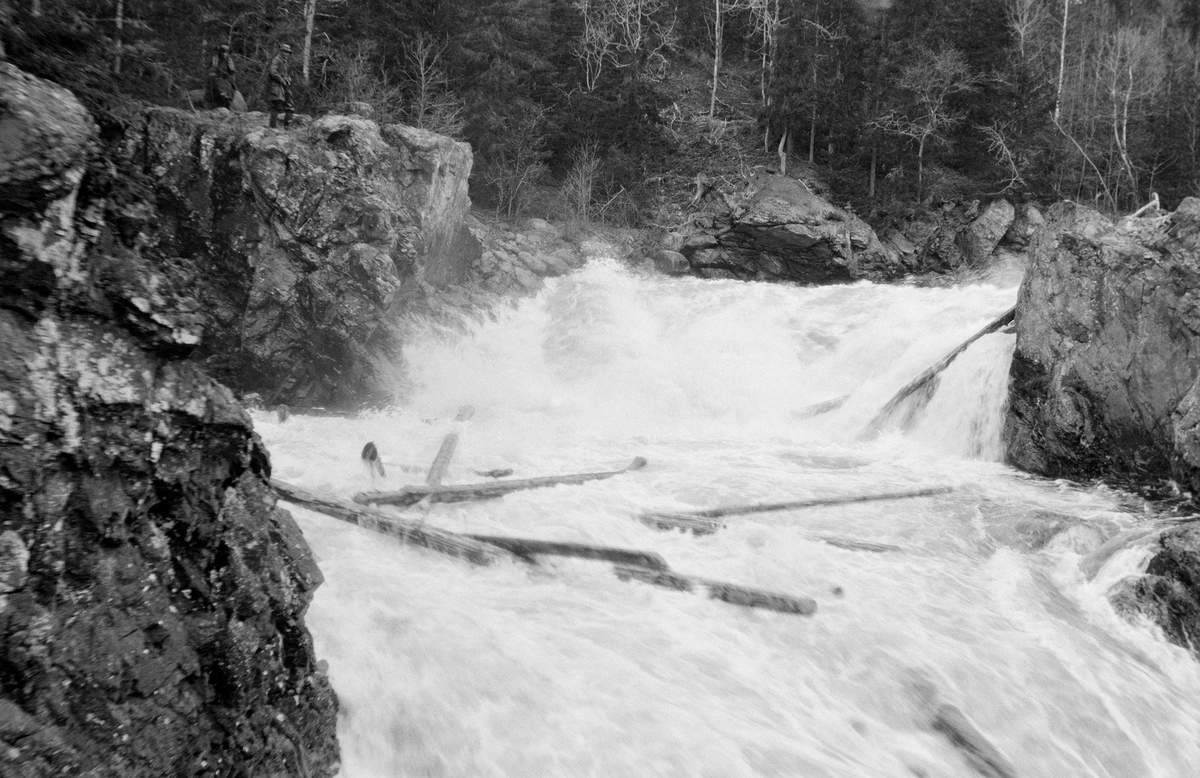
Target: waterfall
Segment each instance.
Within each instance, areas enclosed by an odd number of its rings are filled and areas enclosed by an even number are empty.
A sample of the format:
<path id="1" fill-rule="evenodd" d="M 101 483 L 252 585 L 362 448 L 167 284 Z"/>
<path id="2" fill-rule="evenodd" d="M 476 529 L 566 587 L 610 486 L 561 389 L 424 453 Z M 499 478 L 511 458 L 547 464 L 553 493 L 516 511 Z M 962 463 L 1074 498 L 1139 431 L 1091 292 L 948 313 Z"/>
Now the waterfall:
<path id="1" fill-rule="evenodd" d="M 1026 477 L 1002 464 L 1002 429 L 1012 334 L 985 335 L 947 368 L 927 406 L 908 426 L 860 440 L 864 427 L 896 391 L 1015 302 L 1017 282 L 1009 276 L 946 289 L 860 284 L 810 288 L 638 275 L 611 261 L 597 260 L 573 275 L 550 280 L 541 293 L 453 330 L 429 324 L 404 351 L 406 397 L 398 410 L 354 418 L 254 416 L 280 478 L 343 497 L 373 486 L 357 456 L 373 440 L 387 465 L 386 488 L 421 483 L 447 431 L 461 432 L 446 482 L 479 480 L 472 471 L 511 467 L 516 478 L 623 466 L 639 454 L 650 466 L 609 480 L 519 493 L 479 504 L 435 505 L 409 514 L 446 529 L 653 550 L 679 572 L 817 599 L 812 617 L 772 613 L 617 579 L 604 564 L 573 559 L 477 569 L 299 509 L 293 510 L 326 576 L 307 619 L 342 704 L 343 776 L 964 776 L 977 774 L 962 750 L 935 728 L 930 695 L 959 711 L 1025 776 L 1195 776 L 1200 755 L 1200 665 L 1149 629 L 1121 621 L 1106 600 L 1107 587 L 1136 566 L 1136 548 L 1115 556 L 1092 578 L 1079 562 L 1105 538 L 1135 523 L 1111 493 Z M 731 517 L 723 530 L 704 537 L 655 530 L 633 520 L 640 510 L 675 511 L 942 486 L 954 491 L 918 499 Z M 869 553 L 829 544 L 828 536 L 900 547 L 900 551 Z M 469 424 L 452 421 L 459 406 L 477 410 Z"/>

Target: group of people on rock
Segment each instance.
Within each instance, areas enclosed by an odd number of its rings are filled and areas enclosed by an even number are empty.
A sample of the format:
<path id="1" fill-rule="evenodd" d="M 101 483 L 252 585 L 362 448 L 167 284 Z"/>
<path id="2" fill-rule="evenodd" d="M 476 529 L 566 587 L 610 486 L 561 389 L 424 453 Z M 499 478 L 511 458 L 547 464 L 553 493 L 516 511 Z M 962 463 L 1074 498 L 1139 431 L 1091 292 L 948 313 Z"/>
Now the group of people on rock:
<path id="1" fill-rule="evenodd" d="M 218 45 L 209 63 L 205 100 L 211 108 L 226 108 L 234 110 L 245 110 L 244 101 L 235 84 L 236 68 L 227 43 Z M 267 99 L 269 107 L 269 127 L 276 128 L 279 115 L 283 113 L 283 128 L 288 129 L 295 111 L 292 99 L 290 65 L 292 47 L 284 42 L 270 62 L 268 69 Z"/>

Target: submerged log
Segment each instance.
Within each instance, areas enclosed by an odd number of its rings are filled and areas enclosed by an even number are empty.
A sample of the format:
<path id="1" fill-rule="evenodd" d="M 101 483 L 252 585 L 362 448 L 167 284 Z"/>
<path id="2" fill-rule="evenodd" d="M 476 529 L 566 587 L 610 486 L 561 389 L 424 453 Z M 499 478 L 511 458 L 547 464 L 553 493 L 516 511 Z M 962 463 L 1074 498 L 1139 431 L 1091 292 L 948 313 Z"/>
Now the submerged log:
<path id="1" fill-rule="evenodd" d="M 891 544 L 869 541 L 865 541 L 837 536 L 821 535 L 811 537 L 811 539 L 848 550 L 872 552 L 876 553 L 899 552 L 904 551 L 902 547 Z"/>
<path id="2" fill-rule="evenodd" d="M 649 570 L 638 567 L 617 566 L 613 569 L 620 580 L 635 580 L 680 591 L 693 591 L 698 587 L 705 589 L 711 598 L 742 606 L 766 609 L 784 613 L 811 615 L 816 611 L 816 602 L 810 598 L 787 595 L 661 570 Z"/>
<path id="3" fill-rule="evenodd" d="M 991 334 L 1014 322 L 1016 307 L 1014 306 L 962 343 L 952 351 L 899 390 L 867 426 L 860 437 L 869 438 L 877 435 L 905 403 L 909 401 L 900 422 L 900 427 L 907 429 L 930 401 L 940 379 L 940 374 L 959 356 L 975 342 L 986 335 Z"/>
<path id="4" fill-rule="evenodd" d="M 426 477 L 426 486 L 439 486 L 454 455 L 460 436 L 460 431 L 456 430 L 445 435 L 443 441 Z M 462 424 L 471 419 L 474 414 L 474 406 L 466 405 L 460 408 L 455 418 L 455 422 Z"/>
<path id="5" fill-rule="evenodd" d="M 663 558 L 657 553 L 644 551 L 598 546 L 567 542 L 544 541 L 510 537 L 469 534 L 465 536 L 483 543 L 500 547 L 520 557 L 529 559 L 535 556 L 544 555 L 560 556 L 610 562 L 621 565 L 634 566 L 651 570 L 667 571 L 669 567 Z"/>
<path id="6" fill-rule="evenodd" d="M 356 494 L 353 498 L 354 502 L 362 504 L 387 504 L 401 506 L 409 506 L 428 498 L 432 502 L 447 502 L 470 501 L 495 498 L 516 491 L 559 485 L 571 485 L 610 478 L 621 474 L 640 469 L 648 463 L 644 457 L 636 457 L 629 466 L 620 470 L 541 477 L 484 483 L 456 485 L 410 486 L 394 492 L 367 492 Z"/>
<path id="7" fill-rule="evenodd" d="M 804 419 L 813 417 L 837 410 L 846 402 L 850 395 L 846 394 L 833 399 L 813 404 L 806 407 L 796 413 L 797 418 Z"/>
<path id="8" fill-rule="evenodd" d="M 277 479 L 271 479 L 271 485 L 282 499 L 352 524 L 396 537 L 407 543 L 466 560 L 474 564 L 485 565 L 514 557 L 507 550 L 466 537 L 393 516 L 378 510 L 347 501 L 321 495 Z"/>
<path id="9" fill-rule="evenodd" d="M 1016 778 L 1016 771 L 1012 764 L 978 729 L 958 707 L 948 704 L 940 704 L 934 712 L 932 723 L 933 728 L 944 735 L 957 748 L 961 751 L 975 770 L 987 778 Z"/>
<path id="10" fill-rule="evenodd" d="M 712 534 L 725 525 L 719 519 L 727 516 L 849 504 L 862 502 L 903 499 L 937 495 L 953 491 L 953 487 L 938 487 L 928 489 L 867 495 L 733 506 L 687 512 L 646 512 L 637 516 L 640 522 L 658 529 L 679 529 L 690 530 L 695 534 Z"/>

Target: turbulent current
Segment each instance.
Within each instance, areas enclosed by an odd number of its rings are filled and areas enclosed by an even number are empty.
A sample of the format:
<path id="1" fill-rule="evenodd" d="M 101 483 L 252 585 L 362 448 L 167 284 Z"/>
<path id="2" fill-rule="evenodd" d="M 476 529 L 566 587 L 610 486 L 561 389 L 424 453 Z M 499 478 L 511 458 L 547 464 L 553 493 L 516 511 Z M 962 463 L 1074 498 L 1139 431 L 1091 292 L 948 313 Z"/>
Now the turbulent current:
<path id="1" fill-rule="evenodd" d="M 897 390 L 1013 304 L 1017 280 L 1009 274 L 947 289 L 859 284 L 816 288 L 637 275 L 612 262 L 597 259 L 573 275 L 550 280 L 541 293 L 462 328 L 426 327 L 404 354 L 404 404 L 394 411 L 352 418 L 255 415 L 278 478 L 342 497 L 367 489 L 420 484 L 446 433 L 461 433 L 445 483 L 486 480 L 472 471 L 512 468 L 514 478 L 619 468 L 644 455 L 649 466 L 604 481 L 519 492 L 495 500 L 409 509 L 406 514 L 448 530 L 616 546 L 657 552 L 678 572 L 817 600 L 814 616 L 776 613 L 616 578 L 609 563 L 548 558 L 538 567 L 507 563 L 479 568 L 298 508 L 293 509 L 326 577 L 306 617 L 343 707 L 338 727 L 345 778 L 545 776 L 582 777 L 890 776 L 1157 777 L 1200 775 L 1200 665 L 1148 627 L 1123 621 L 1105 598 L 1111 586 L 1143 565 L 1147 551 L 1133 543 L 1110 555 L 1100 544 L 1139 523 L 1138 508 L 1114 492 L 1033 478 L 1001 464 L 1006 379 L 1014 335 L 1003 331 L 981 338 L 942 374 L 932 398 L 911 425 L 868 437 L 863 430 Z M 936 496 L 728 517 L 725 528 L 708 536 L 658 531 L 634 520 L 637 514 L 933 488 L 954 487 Z M 980 765 L 935 718 L 937 705 L 953 706 L 1011 765 L 1011 773 Z M 358 455 L 373 440 L 387 465 L 387 477 L 373 481 Z M 828 543 L 831 538 L 897 546 L 877 553 Z M 813 415 L 815 405 L 844 397 L 838 408 Z M 469 423 L 453 419 L 467 403 L 476 409 Z"/>

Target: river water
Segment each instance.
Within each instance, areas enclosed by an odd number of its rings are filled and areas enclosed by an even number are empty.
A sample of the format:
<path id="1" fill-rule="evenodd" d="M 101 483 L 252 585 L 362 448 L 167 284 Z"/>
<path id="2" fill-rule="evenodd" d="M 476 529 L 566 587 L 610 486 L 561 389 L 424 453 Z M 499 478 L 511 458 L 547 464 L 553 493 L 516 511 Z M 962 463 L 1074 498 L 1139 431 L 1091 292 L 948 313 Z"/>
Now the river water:
<path id="1" fill-rule="evenodd" d="M 677 776 L 681 777 L 978 776 L 962 752 L 932 726 L 930 697 L 958 708 L 1022 776 L 1200 776 L 1200 665 L 1145 626 L 1130 625 L 1115 614 L 1104 593 L 1146 560 L 1137 544 L 1110 556 L 1094 553 L 1102 541 L 1139 522 L 1136 505 L 1112 492 L 1031 478 L 999 463 L 1010 333 L 986 335 L 951 365 L 916 424 L 865 438 L 862 431 L 895 391 L 1014 303 L 1019 275 L 1012 271 L 948 289 L 858 284 L 820 288 L 641 276 L 610 261 L 596 260 L 572 276 L 550 280 L 540 294 L 461 327 L 426 326 L 405 353 L 403 407 L 353 419 L 255 414 L 278 478 L 345 497 L 361 490 L 421 483 L 445 433 L 462 432 L 447 483 L 481 480 L 471 471 L 511 467 L 517 477 L 621 468 L 638 454 L 650 465 L 610 480 L 522 492 L 484 503 L 439 505 L 409 513 L 447 529 L 654 550 L 682 573 L 816 599 L 818 611 L 807 617 L 746 608 L 614 577 L 608 564 L 571 559 L 478 568 L 300 509 L 293 509 L 326 578 L 308 613 L 308 623 L 342 704 L 339 730 L 345 778 L 530 776 Z M 703 537 L 651 529 L 633 518 L 640 513 L 930 488 L 955 488 L 933 497 L 731 517 L 725 530 Z M 358 455 L 373 440 L 390 468 L 374 485 Z M 874 553 L 826 544 L 827 536 L 899 546 L 897 551 Z M 838 409 L 812 417 L 812 405 L 847 395 Z M 465 403 L 477 409 L 470 423 L 453 421 Z"/>

